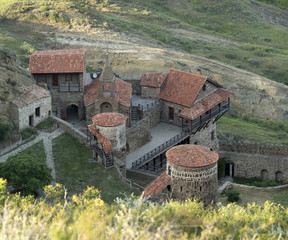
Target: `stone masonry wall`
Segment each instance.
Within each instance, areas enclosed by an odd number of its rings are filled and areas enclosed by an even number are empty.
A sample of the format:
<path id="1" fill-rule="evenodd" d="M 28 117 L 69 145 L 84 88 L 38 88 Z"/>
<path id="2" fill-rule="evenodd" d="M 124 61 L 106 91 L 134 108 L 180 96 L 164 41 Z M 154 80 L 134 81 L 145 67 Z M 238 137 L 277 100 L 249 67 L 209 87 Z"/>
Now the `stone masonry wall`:
<path id="1" fill-rule="evenodd" d="M 132 95 L 136 95 L 140 96 L 141 94 L 141 87 L 140 85 L 141 79 L 122 79 L 126 82 L 131 83 L 132 87 Z"/>
<path id="2" fill-rule="evenodd" d="M 141 120 L 136 124 L 136 125 L 126 130 L 126 143 L 127 141 L 126 147 L 127 145 L 126 149 L 127 153 L 135 151 L 138 148 L 145 144 L 151 140 L 150 129 L 148 126 L 150 125 L 150 120 L 149 118 L 145 118 Z"/>
<path id="3" fill-rule="evenodd" d="M 49 116 L 49 111 L 51 115 L 51 98 L 50 96 L 48 97 L 39 99 L 30 104 L 23 106 L 25 107 L 19 108 L 19 117 L 18 122 L 19 130 L 21 130 L 27 127 L 29 127 L 29 117 L 32 116 L 33 116 L 33 126 L 35 126 L 42 121 L 48 118 Z M 36 116 L 35 111 L 36 107 L 37 108 L 40 107 L 40 116 Z"/>
<path id="4" fill-rule="evenodd" d="M 157 99 L 160 92 L 160 88 L 150 87 L 145 86 L 141 86 L 141 97 L 144 98 L 148 98 Z"/>
<path id="5" fill-rule="evenodd" d="M 219 143 L 217 138 L 216 127 L 216 123 L 212 123 L 214 119 L 212 119 L 207 126 L 194 134 L 191 134 L 190 137 L 190 144 L 196 144 L 206 146 L 213 149 L 214 151 L 218 151 L 219 149 Z"/>
<path id="6" fill-rule="evenodd" d="M 218 185 L 217 168 L 217 163 L 212 164 L 208 166 L 200 167 L 185 167 L 173 164 L 167 159 L 167 174 L 171 176 L 171 187 L 172 197 L 184 201 L 188 198 L 193 198 L 195 197 L 203 201 L 205 205 L 209 205 L 212 201 L 216 201 Z"/>
<path id="7" fill-rule="evenodd" d="M 161 121 L 168 123 L 171 123 L 177 126 L 181 127 L 182 125 L 182 118 L 178 117 L 178 113 L 183 110 L 183 106 L 170 102 L 166 101 L 163 101 L 163 110 L 161 114 Z M 170 119 L 169 112 L 169 107 L 173 108 L 174 110 L 174 119 Z"/>
<path id="8" fill-rule="evenodd" d="M 150 119 L 150 123 L 149 128 L 152 128 L 160 123 L 160 117 L 163 106 L 163 102 L 162 101 L 152 107 L 149 108 L 141 112 L 140 111 L 140 116 L 143 120 L 143 118 L 148 118 Z"/>
<path id="9" fill-rule="evenodd" d="M 288 183 L 288 157 L 270 156 L 259 154 L 254 154 L 234 152 L 220 151 L 219 153 L 220 157 L 225 158 L 226 161 L 230 163 L 234 163 L 234 176 L 241 177 L 250 178 L 254 177 L 267 179 L 272 180 L 276 180 L 276 175 L 278 174 L 278 178 L 277 180 L 281 180 Z M 265 171 L 265 177 L 263 176 Z"/>

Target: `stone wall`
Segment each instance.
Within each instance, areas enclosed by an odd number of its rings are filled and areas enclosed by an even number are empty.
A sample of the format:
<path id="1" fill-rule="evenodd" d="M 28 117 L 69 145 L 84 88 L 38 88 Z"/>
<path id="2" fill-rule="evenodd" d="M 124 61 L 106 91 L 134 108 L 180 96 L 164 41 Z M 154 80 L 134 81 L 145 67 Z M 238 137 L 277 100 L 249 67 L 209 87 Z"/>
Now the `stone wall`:
<path id="1" fill-rule="evenodd" d="M 190 144 L 196 144 L 206 146 L 213 149 L 214 151 L 218 151 L 219 149 L 219 143 L 217 138 L 216 127 L 216 123 L 212 123 L 214 119 L 212 119 L 207 126 L 194 134 L 191 134 L 190 137 Z"/>
<path id="2" fill-rule="evenodd" d="M 122 79 L 126 82 L 131 83 L 132 87 L 132 95 L 136 95 L 140 96 L 141 94 L 141 87 L 140 85 L 141 79 Z"/>
<path id="3" fill-rule="evenodd" d="M 170 123 L 180 127 L 182 126 L 182 118 L 178 117 L 179 112 L 181 112 L 184 107 L 182 106 L 181 105 L 166 101 L 163 101 L 163 109 L 161 115 L 161 121 L 168 123 Z M 170 119 L 170 112 L 169 108 L 173 108 L 174 110 L 174 114 L 173 119 Z"/>
<path id="4" fill-rule="evenodd" d="M 234 152 L 238 152 L 254 154 L 259 154 L 271 156 L 288 156 L 288 146 L 279 145 L 267 144 L 252 143 L 238 142 L 234 142 L 231 144 L 229 144 L 225 141 L 220 141 L 219 146 L 220 150 L 223 151 Z"/>
<path id="5" fill-rule="evenodd" d="M 157 99 L 160 92 L 160 86 L 159 88 L 153 87 L 141 86 L 141 97 L 144 98 L 148 98 Z"/>
<path id="6" fill-rule="evenodd" d="M 167 158 L 167 173 L 171 178 L 171 189 L 172 197 L 184 202 L 188 198 L 197 198 L 204 202 L 205 205 L 209 205 L 212 201 L 215 202 L 217 197 L 218 182 L 217 171 L 217 163 L 212 164 L 208 166 L 198 167 L 193 168 L 176 165 L 172 163 Z"/>
<path id="7" fill-rule="evenodd" d="M 69 123 L 55 116 L 50 116 L 50 118 L 58 124 L 59 128 L 70 134 L 75 138 L 81 143 L 87 145 L 85 146 L 90 148 L 87 138 L 87 135 L 82 132 L 79 130 L 75 128 Z"/>
<path id="8" fill-rule="evenodd" d="M 195 101 L 196 102 L 202 99 L 210 94 L 214 91 L 218 89 L 218 87 L 217 87 L 213 84 L 207 81 L 206 80 L 205 86 L 205 90 L 203 90 L 203 86 L 197 97 Z"/>
<path id="9" fill-rule="evenodd" d="M 12 113 L 11 115 L 16 112 L 17 112 L 17 108 L 18 110 L 18 114 L 14 115 L 18 117 L 18 119 L 13 119 L 16 124 L 18 125 L 19 129 L 20 130 L 21 130 L 30 126 L 29 123 L 29 117 L 33 118 L 31 127 L 35 126 L 42 121 L 48 118 L 51 113 L 51 98 L 50 96 L 48 97 L 39 99 L 29 104 L 22 107 L 23 108 L 18 108 L 18 107 L 12 103 L 11 104 L 11 109 Z M 40 109 L 40 114 L 41 115 L 37 116 L 36 115 L 35 109 L 39 107 Z"/>
<path id="10" fill-rule="evenodd" d="M 152 128 L 160 123 L 160 117 L 162 110 L 163 106 L 163 102 L 161 100 L 159 103 L 149 108 L 144 110 L 145 111 L 140 111 L 140 119 L 149 118 L 150 121 L 149 128 Z"/>
<path id="11" fill-rule="evenodd" d="M 127 153 L 135 151 L 138 148 L 145 144 L 151 140 L 150 129 L 148 126 L 150 125 L 150 120 L 149 118 L 145 118 L 141 120 L 140 120 L 136 125 L 126 130 L 126 140 L 127 144 L 126 145 L 126 149 Z"/>
<path id="12" fill-rule="evenodd" d="M 260 154 L 255 154 L 234 152 L 220 151 L 219 153 L 220 157 L 224 158 L 229 163 L 234 163 L 234 176 L 241 177 L 250 178 L 255 177 L 264 179 L 274 180 L 278 180 L 288 182 L 288 157 L 273 156 L 269 156 Z"/>

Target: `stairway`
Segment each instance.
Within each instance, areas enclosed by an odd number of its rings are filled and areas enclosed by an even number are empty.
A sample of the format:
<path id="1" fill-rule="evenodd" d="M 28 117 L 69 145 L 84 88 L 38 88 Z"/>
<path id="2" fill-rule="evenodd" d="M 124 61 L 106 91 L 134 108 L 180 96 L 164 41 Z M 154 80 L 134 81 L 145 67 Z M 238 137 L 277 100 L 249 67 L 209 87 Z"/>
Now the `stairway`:
<path id="1" fill-rule="evenodd" d="M 138 121 L 139 119 L 139 107 L 135 106 L 132 106 L 131 111 L 131 120 L 135 120 Z"/>
<path id="2" fill-rule="evenodd" d="M 106 169 L 107 168 L 113 167 L 114 164 L 113 159 L 113 155 L 111 153 L 107 154 L 106 155 L 102 148 L 101 148 L 96 144 L 94 144 L 90 146 L 102 159 L 102 162 Z"/>

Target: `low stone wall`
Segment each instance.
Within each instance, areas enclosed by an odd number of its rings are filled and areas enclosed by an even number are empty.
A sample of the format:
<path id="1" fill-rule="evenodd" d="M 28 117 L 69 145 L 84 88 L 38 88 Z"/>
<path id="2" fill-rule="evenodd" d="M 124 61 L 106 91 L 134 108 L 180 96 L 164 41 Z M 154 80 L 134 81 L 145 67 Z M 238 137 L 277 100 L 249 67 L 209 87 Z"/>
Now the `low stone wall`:
<path id="1" fill-rule="evenodd" d="M 221 141 L 219 144 L 220 151 L 237 152 L 247 153 L 254 154 L 259 154 L 271 156 L 288 156 L 288 146 L 277 145 L 269 144 L 249 143 L 239 142 L 234 142 L 230 144 L 225 141 Z"/>
<path id="2" fill-rule="evenodd" d="M 87 139 L 87 135 L 82 132 L 79 130 L 75 128 L 69 123 L 55 116 L 50 116 L 51 119 L 55 121 L 58 125 L 59 128 L 70 134 L 75 138 L 81 143 L 85 144 L 87 147 L 91 147 L 89 145 L 89 141 Z"/>
<path id="3" fill-rule="evenodd" d="M 271 187 L 263 187 L 249 186 L 235 183 L 229 182 L 228 181 L 225 187 L 221 193 L 225 192 L 229 189 L 232 188 L 239 191 L 245 191 L 250 190 L 248 191 L 254 190 L 258 192 L 275 192 L 279 191 L 286 190 L 288 189 L 288 184 L 279 186 Z"/>
<path id="4" fill-rule="evenodd" d="M 138 148 L 145 144 L 151 140 L 150 128 L 149 127 L 150 123 L 150 119 L 147 117 L 137 122 L 137 124 L 136 125 L 132 127 L 127 129 L 126 134 L 126 149 L 127 153 L 135 151 Z"/>

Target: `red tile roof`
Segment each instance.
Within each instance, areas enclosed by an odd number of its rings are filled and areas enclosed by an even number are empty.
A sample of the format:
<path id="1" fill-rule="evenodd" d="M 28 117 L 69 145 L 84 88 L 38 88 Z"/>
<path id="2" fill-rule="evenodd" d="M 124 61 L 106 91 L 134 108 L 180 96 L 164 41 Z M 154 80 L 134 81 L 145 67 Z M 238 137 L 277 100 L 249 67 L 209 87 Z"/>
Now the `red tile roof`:
<path id="1" fill-rule="evenodd" d="M 160 88 L 165 79 L 167 75 L 167 73 L 146 73 L 148 74 L 143 74 L 142 77 L 140 84 L 141 86 L 145 86 L 152 87 Z"/>
<path id="2" fill-rule="evenodd" d="M 102 146 L 105 153 L 106 154 L 112 153 L 113 151 L 112 145 L 109 139 L 104 137 L 97 128 L 93 125 L 88 125 L 88 128 L 91 133 L 95 136 Z"/>
<path id="3" fill-rule="evenodd" d="M 98 96 L 99 86 L 99 80 L 97 79 L 98 80 L 93 80 L 92 83 L 86 86 L 85 85 L 84 98 L 84 102 L 85 106 L 87 106 L 91 104 L 96 102 Z"/>
<path id="4" fill-rule="evenodd" d="M 32 73 L 80 73 L 85 71 L 84 67 L 85 59 L 85 55 L 86 49 L 68 49 L 66 50 L 56 50 L 42 51 L 38 51 L 34 53 L 30 56 L 30 61 L 29 68 Z"/>
<path id="5" fill-rule="evenodd" d="M 13 103 L 20 108 L 24 107 L 26 105 L 30 104 L 39 99 L 48 97 L 50 96 L 50 92 L 47 90 L 37 85 L 34 85 L 30 86 L 22 86 L 20 89 L 20 96 L 16 99 L 15 99 L 11 102 Z"/>
<path id="6" fill-rule="evenodd" d="M 119 113 L 113 112 L 107 112 L 103 113 L 97 114 L 93 117 L 92 118 L 92 122 L 96 125 L 104 127 L 112 127 L 120 125 L 126 122 L 127 118 L 125 115 Z"/>
<path id="7" fill-rule="evenodd" d="M 131 84 L 124 81 L 118 78 L 115 81 L 116 93 L 115 100 L 121 104 L 127 107 L 131 106 L 132 86 Z M 87 106 L 97 101 L 98 97 L 99 87 L 99 79 L 97 79 L 92 81 L 92 83 L 86 86 L 85 85 L 84 98 L 84 102 L 85 106 Z M 114 84 L 112 83 L 105 83 L 104 87 L 107 88 L 111 88 L 111 84 Z"/>
<path id="8" fill-rule="evenodd" d="M 202 76 L 184 72 L 177 70 L 171 69 L 168 74 L 168 77 L 159 95 L 159 98 L 168 101 L 181 105 L 188 107 L 191 107 L 192 105 L 207 79 L 207 77 Z"/>
<path id="9" fill-rule="evenodd" d="M 141 195 L 141 198 L 148 198 L 156 195 L 160 193 L 168 184 L 171 178 L 167 175 L 166 171 L 165 171 L 155 180 L 147 187 L 144 190 Z"/>
<path id="10" fill-rule="evenodd" d="M 184 144 L 182 145 L 174 146 L 166 152 L 167 161 L 169 161 L 174 164 L 186 167 L 200 167 L 210 165 L 218 161 L 219 157 L 218 153 L 214 151 L 211 151 L 208 147 L 197 145 L 188 144 Z"/>
<path id="11" fill-rule="evenodd" d="M 127 107 L 130 107 L 131 105 L 132 87 L 131 83 L 128 83 L 118 78 L 117 77 L 115 81 L 116 91 L 116 101 Z"/>
<path id="12" fill-rule="evenodd" d="M 233 93 L 227 91 L 222 89 L 218 89 L 193 105 L 193 106 L 189 108 L 185 107 L 177 116 L 192 120 L 196 119 L 200 116 L 220 103 L 224 101 L 233 95 Z"/>

